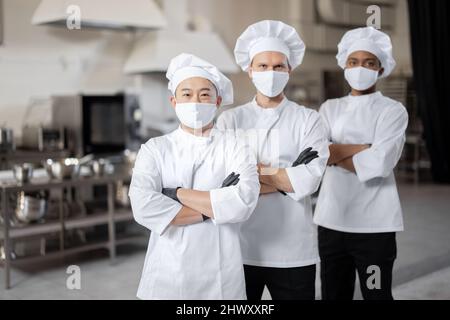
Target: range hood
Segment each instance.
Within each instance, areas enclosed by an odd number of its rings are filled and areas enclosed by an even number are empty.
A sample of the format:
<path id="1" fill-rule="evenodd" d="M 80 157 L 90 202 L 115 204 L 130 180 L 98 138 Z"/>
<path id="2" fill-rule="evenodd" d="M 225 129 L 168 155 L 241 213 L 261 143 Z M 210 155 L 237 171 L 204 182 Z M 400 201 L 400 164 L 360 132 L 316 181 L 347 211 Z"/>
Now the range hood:
<path id="1" fill-rule="evenodd" d="M 170 31 L 160 30 L 148 32 L 137 41 L 134 48 L 124 66 L 124 72 L 128 74 L 155 72 L 166 72 L 172 58 L 181 53 L 190 53 L 196 55 L 213 64 L 224 73 L 236 73 L 240 71 L 235 62 L 230 51 L 218 34 L 212 32 Z"/>
<path id="2" fill-rule="evenodd" d="M 37 25 L 59 25 L 66 26 L 66 21 L 71 13 L 67 11 L 70 6 L 74 5 L 80 7 L 81 19 L 81 27 L 88 27 L 118 29 L 143 28 L 153 29 L 166 27 L 167 22 L 162 12 L 153 0 L 50 0 L 42 0 L 34 13 L 32 20 L 32 24 Z"/>
<path id="3" fill-rule="evenodd" d="M 181 53 L 190 53 L 196 55 L 218 67 L 223 73 L 236 73 L 240 71 L 235 63 L 231 51 L 217 33 L 213 32 L 210 26 L 205 28 L 205 24 L 192 28 L 192 19 L 190 22 L 188 0 L 162 0 L 162 11 L 168 22 L 168 27 L 161 30 L 154 30 L 142 33 L 137 39 L 134 47 L 124 66 L 124 72 L 128 74 L 159 72 L 166 72 L 172 58 Z M 187 27 L 191 23 L 191 30 Z"/>

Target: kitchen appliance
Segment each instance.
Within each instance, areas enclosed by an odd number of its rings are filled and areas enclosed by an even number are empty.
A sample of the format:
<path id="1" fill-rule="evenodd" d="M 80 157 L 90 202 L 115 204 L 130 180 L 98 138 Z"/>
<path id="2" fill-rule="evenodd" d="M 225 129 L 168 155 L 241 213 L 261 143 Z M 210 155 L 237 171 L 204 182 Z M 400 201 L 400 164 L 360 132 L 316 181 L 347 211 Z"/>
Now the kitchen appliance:
<path id="1" fill-rule="evenodd" d="M 34 13 L 32 19 L 33 25 L 53 25 L 67 28 L 69 21 L 67 16 L 77 12 L 77 7 L 81 12 L 82 18 L 80 22 L 80 28 L 96 28 L 118 30 L 129 30 L 135 28 L 154 29 L 166 27 L 167 23 L 166 19 L 158 5 L 154 0 L 134 0 L 130 2 L 122 1 L 98 0 L 41 0 Z"/>
<path id="2" fill-rule="evenodd" d="M 65 146 L 65 130 L 63 127 L 57 128 L 52 128 L 40 126 L 27 126 L 23 128 L 22 137 L 22 148 L 27 149 L 42 151 L 55 151 L 64 150 Z"/>
<path id="3" fill-rule="evenodd" d="M 7 152 L 15 150 L 15 147 L 13 130 L 8 128 L 1 127 L 0 130 L 0 152 Z"/>
<path id="4" fill-rule="evenodd" d="M 137 150 L 141 144 L 140 130 L 142 115 L 137 96 L 123 93 L 115 95 L 98 95 L 94 96 L 86 95 L 52 96 L 52 125 L 58 127 L 65 127 L 67 131 L 67 147 L 70 152 L 77 157 L 81 157 L 87 154 L 92 153 L 98 155 L 119 153 L 126 149 Z"/>

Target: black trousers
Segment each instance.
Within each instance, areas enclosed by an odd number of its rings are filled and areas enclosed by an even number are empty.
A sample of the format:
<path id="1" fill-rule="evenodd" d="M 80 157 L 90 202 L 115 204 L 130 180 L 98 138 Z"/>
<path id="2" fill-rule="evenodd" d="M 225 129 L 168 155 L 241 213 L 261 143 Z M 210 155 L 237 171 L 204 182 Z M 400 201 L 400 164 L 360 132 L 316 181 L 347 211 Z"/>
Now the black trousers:
<path id="1" fill-rule="evenodd" d="M 273 300 L 315 300 L 315 289 L 316 265 L 294 268 L 276 268 L 260 267 L 244 265 L 247 298 L 252 301 L 259 301 L 262 297 L 264 286 L 267 286 Z"/>
<path id="2" fill-rule="evenodd" d="M 319 251 L 321 259 L 321 270 L 322 300 L 353 300 L 356 276 L 356 272 L 358 273 L 362 295 L 365 300 L 393 300 L 392 291 L 392 271 L 397 252 L 395 233 L 377 233 L 361 234 L 341 232 L 319 227 Z"/>

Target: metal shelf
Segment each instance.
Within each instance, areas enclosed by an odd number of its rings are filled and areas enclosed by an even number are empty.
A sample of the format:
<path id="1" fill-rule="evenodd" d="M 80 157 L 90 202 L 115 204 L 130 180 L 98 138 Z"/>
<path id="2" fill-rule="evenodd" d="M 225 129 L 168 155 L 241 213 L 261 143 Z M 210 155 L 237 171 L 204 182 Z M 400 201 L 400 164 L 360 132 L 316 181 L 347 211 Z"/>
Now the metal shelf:
<path id="1" fill-rule="evenodd" d="M 52 220 L 52 221 L 36 224 L 28 225 L 24 224 L 19 226 L 12 226 L 9 231 L 9 235 L 10 239 L 15 239 L 40 235 L 58 232 L 61 230 L 61 222 L 57 220 Z M 64 221 L 64 226 L 65 230 L 69 230 L 107 224 L 108 222 L 108 212 L 104 212 L 102 213 L 97 213 L 89 215 L 85 217 L 76 217 L 70 218 Z M 128 209 L 122 209 L 116 211 L 114 214 L 114 222 L 133 221 L 133 213 Z M 0 230 L 0 240 L 3 240 L 4 236 L 3 230 Z"/>
<path id="2" fill-rule="evenodd" d="M 102 249 L 110 249 L 111 243 L 107 241 L 97 241 L 99 242 L 85 244 L 70 248 L 68 248 L 63 251 L 56 251 L 47 253 L 44 255 L 29 256 L 25 257 L 21 257 L 11 260 L 11 264 L 16 265 L 24 265 L 30 263 L 34 263 L 47 260 L 63 258 L 67 256 Z M 132 235 L 124 237 L 115 240 L 115 246 L 125 245 L 127 244 L 139 242 L 147 239 L 147 237 L 143 235 Z M 0 260 L 0 265 L 4 264 L 3 260 Z"/>
<path id="3" fill-rule="evenodd" d="M 53 257 L 60 257 L 76 253 L 103 248 L 107 248 L 109 252 L 111 262 L 114 262 L 116 253 L 116 246 L 130 241 L 130 239 L 116 239 L 116 223 L 120 222 L 133 220 L 133 216 L 130 209 L 116 209 L 114 200 L 115 190 L 115 185 L 117 181 L 129 181 L 129 175 L 121 174 L 115 174 L 102 177 L 83 177 L 66 180 L 35 179 L 26 184 L 19 184 L 13 181 L 0 183 L 1 199 L 1 212 L 4 223 L 1 225 L 0 238 L 3 243 L 5 251 L 5 258 L 0 262 L 5 268 L 5 288 L 10 289 L 10 276 L 11 266 L 18 261 L 11 259 L 12 240 L 20 238 L 57 233 L 59 234 L 59 251 L 53 252 L 47 255 L 35 257 L 24 257 L 19 260 L 24 261 L 31 261 L 37 259 L 47 259 Z M 64 199 L 60 198 L 59 213 L 59 219 L 37 224 L 10 226 L 10 220 L 12 213 L 9 204 L 9 194 L 21 191 L 36 191 L 54 189 L 69 190 L 73 188 L 79 188 L 102 185 L 107 186 L 107 210 L 88 215 L 66 218 L 64 214 L 63 203 Z M 65 240 L 65 232 L 69 230 L 80 229 L 99 225 L 107 225 L 108 229 L 108 241 L 101 241 L 77 247 L 71 248 L 66 247 Z"/>

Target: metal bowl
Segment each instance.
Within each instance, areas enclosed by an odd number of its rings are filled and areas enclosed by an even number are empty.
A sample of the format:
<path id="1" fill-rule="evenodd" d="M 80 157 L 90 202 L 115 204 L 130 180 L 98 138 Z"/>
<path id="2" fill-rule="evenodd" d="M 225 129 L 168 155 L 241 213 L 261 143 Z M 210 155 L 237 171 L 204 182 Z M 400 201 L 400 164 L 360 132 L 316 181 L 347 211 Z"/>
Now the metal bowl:
<path id="1" fill-rule="evenodd" d="M 92 172 L 96 177 L 100 177 L 104 176 L 107 170 L 106 170 L 109 163 L 107 160 L 103 159 L 97 159 L 99 160 L 94 160 L 90 162 L 90 167 Z"/>
<path id="2" fill-rule="evenodd" d="M 68 158 L 56 161 L 49 159 L 43 164 L 50 178 L 55 179 L 68 179 L 79 176 L 80 171 L 80 167 L 79 160 L 75 158 Z"/>
<path id="3" fill-rule="evenodd" d="M 41 220 L 45 216 L 47 212 L 48 206 L 47 200 L 45 198 L 41 198 L 28 195 L 25 194 L 25 192 L 19 192 L 17 200 L 17 206 L 15 211 L 16 217 L 20 222 L 29 223 Z"/>
<path id="4" fill-rule="evenodd" d="M 33 173 L 33 165 L 28 163 L 23 163 L 25 164 L 15 165 L 13 167 L 13 171 L 15 179 L 20 183 L 26 183 L 30 181 L 32 177 Z"/>

